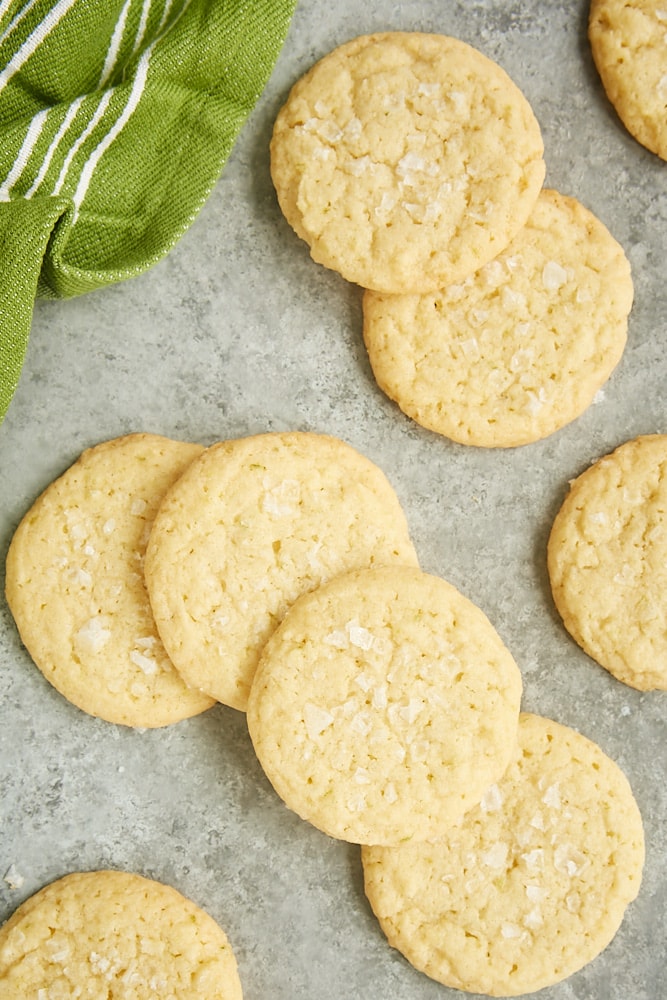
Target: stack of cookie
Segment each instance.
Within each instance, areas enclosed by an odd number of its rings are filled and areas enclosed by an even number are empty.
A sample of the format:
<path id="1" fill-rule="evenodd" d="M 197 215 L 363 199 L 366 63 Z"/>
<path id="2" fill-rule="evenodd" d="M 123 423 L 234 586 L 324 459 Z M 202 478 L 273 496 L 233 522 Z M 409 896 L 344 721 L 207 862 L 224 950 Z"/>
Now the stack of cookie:
<path id="1" fill-rule="evenodd" d="M 389 940 L 418 968 L 444 983 L 481 992 L 526 992 L 565 977 L 595 956 L 612 937 L 640 884 L 643 856 L 642 822 L 629 785 L 617 766 L 585 738 L 545 719 L 520 714 L 522 685 L 519 667 L 484 613 L 447 582 L 420 570 L 401 504 L 383 472 L 349 445 L 324 434 L 291 432 L 262 434 L 203 447 L 138 433 L 89 448 L 35 503 L 14 534 L 7 558 L 7 599 L 28 650 L 49 681 L 76 706 L 112 722 L 145 727 L 164 725 L 204 710 L 217 701 L 247 713 L 248 730 L 261 765 L 285 804 L 325 834 L 361 845 L 368 897 Z"/>
<path id="2" fill-rule="evenodd" d="M 325 56 L 294 87 L 276 120 L 271 147 L 272 176 L 283 213 L 298 235 L 308 243 L 313 259 L 363 287 L 364 339 L 378 385 L 415 421 L 460 443 L 490 447 L 515 447 L 542 438 L 575 419 L 588 407 L 623 355 L 633 291 L 630 267 L 622 249 L 601 222 L 574 199 L 543 188 L 545 167 L 540 127 L 526 98 L 500 67 L 464 42 L 441 35 L 394 32 L 356 38 Z"/>
<path id="3" fill-rule="evenodd" d="M 22 638 L 38 667 L 58 691 L 81 709 L 110 722 L 144 728 L 167 725 L 203 711 L 218 701 L 244 711 L 259 651 L 288 607 L 301 593 L 342 571 L 378 564 L 416 565 L 417 558 L 399 500 L 383 472 L 348 444 L 326 435 L 295 432 L 264 434 L 218 443 L 207 448 L 146 433 L 132 434 L 91 447 L 41 495 L 16 529 L 6 560 L 6 596 Z"/>

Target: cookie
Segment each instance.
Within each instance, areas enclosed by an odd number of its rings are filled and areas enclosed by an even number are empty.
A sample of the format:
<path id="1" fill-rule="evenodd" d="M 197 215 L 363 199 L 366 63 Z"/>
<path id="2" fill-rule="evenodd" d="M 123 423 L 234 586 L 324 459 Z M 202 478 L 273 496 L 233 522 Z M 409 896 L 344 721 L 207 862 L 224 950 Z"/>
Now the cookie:
<path id="1" fill-rule="evenodd" d="M 667 156 L 667 8 L 662 0 L 591 0 L 588 31 L 592 54 L 606 94 L 628 132 L 641 144 L 664 160 Z"/>
<path id="2" fill-rule="evenodd" d="M 665 599 L 667 583 L 667 435 L 647 435 L 631 440 L 601 459 L 574 480 L 552 526 L 547 549 L 547 565 L 554 601 L 569 633 L 590 657 L 621 681 L 639 690 L 667 689 L 667 637 Z"/>
<path id="3" fill-rule="evenodd" d="M 0 1000 L 74 998 L 94 1000 L 109 996 L 125 1000 L 153 1000 L 157 997 L 172 1000 L 242 1000 L 242 991 L 237 964 L 226 935 L 213 918 L 173 888 L 135 874 L 113 871 L 94 871 L 68 875 L 42 889 L 20 906 L 0 931 Z"/>
<path id="4" fill-rule="evenodd" d="M 596 957 L 617 933 L 627 907 L 639 892 L 644 856 L 643 823 L 627 779 L 615 763 L 588 739 L 566 727 L 535 715 L 522 714 L 519 727 L 519 751 L 504 776 L 462 820 L 439 840 L 396 847 L 363 847 L 362 857 L 366 894 L 388 940 L 420 971 L 449 987 L 490 996 L 515 996 L 536 991 L 568 977 Z"/>
<path id="5" fill-rule="evenodd" d="M 519 669 L 486 616 L 450 584 L 415 567 L 397 566 L 354 571 L 340 576 L 295 603 L 264 649 L 251 690 L 246 719 L 257 756 L 276 792 L 293 811 L 330 836 L 356 843 L 387 844 L 435 836 L 481 799 L 487 788 L 502 775 L 514 751 L 522 684 Z"/>
<path id="6" fill-rule="evenodd" d="M 214 703 L 209 697 L 187 687 L 166 654 L 155 626 L 143 577 L 143 559 L 152 519 L 166 490 L 203 449 L 199 445 L 174 441 L 153 434 L 132 434 L 88 448 L 73 465 L 44 491 L 18 526 L 10 545 L 6 568 L 6 596 L 24 645 L 45 677 L 64 696 L 83 711 L 113 723 L 145 728 L 162 726 L 202 712 Z"/>
<path id="7" fill-rule="evenodd" d="M 167 651 L 187 682 L 233 708 L 244 710 L 260 650 L 294 599 L 335 574 L 353 568 L 387 562 L 418 562 L 399 500 L 383 472 L 353 448 L 334 437 L 305 432 L 276 432 L 216 443 L 197 459 L 165 497 L 152 529 L 145 564 L 145 577 L 156 622 Z"/>
<path id="8" fill-rule="evenodd" d="M 371 366 L 379 386 L 408 416 L 427 428 L 463 444 L 490 447 L 513 447 L 542 439 L 576 418 L 587 408 L 622 356 L 634 291 L 630 267 L 623 250 L 602 223 L 575 199 L 544 189 L 525 226 L 503 253 L 463 281 L 426 295 L 395 296 L 366 291 L 363 300 L 363 334 Z"/>
<path id="9" fill-rule="evenodd" d="M 543 144 L 539 125 L 526 98 L 501 67 L 466 43 L 443 35 L 412 32 L 388 32 L 358 37 L 331 51 L 295 84 L 276 120 L 270 147 L 271 171 L 280 207 L 291 226 L 308 245 L 313 259 L 361 286 L 390 293 L 426 292 L 462 278 L 498 254 L 526 221 L 544 180 Z"/>

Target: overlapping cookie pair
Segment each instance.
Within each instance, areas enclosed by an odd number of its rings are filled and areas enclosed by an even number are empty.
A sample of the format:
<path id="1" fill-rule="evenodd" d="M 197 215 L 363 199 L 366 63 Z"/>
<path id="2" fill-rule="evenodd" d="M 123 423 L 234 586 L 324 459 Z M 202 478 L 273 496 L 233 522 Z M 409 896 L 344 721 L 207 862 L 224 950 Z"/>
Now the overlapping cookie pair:
<path id="1" fill-rule="evenodd" d="M 327 436 L 295 432 L 256 435 L 203 448 L 147 434 L 130 435 L 91 448 L 39 498 L 16 530 L 7 561 L 7 598 L 27 647 L 45 676 L 78 707 L 112 721 L 144 726 L 163 725 L 203 710 L 217 700 L 247 711 L 248 728 L 261 765 L 286 805 L 326 834 L 361 845 L 368 897 L 388 937 L 418 968 L 450 985 L 485 992 L 534 989 L 570 974 L 605 947 L 639 887 L 643 857 L 642 822 L 626 779 L 612 761 L 583 737 L 546 719 L 520 714 L 522 685 L 518 666 L 485 614 L 449 583 L 420 569 L 400 501 L 381 470 L 345 443 Z M 539 934 L 540 962 L 536 965 L 534 943 Z"/>
<path id="2" fill-rule="evenodd" d="M 546 172 L 540 127 L 527 100 L 501 67 L 466 43 L 446 36 L 413 32 L 390 32 L 357 38 L 331 51 L 295 84 L 275 123 L 271 146 L 271 171 L 279 202 L 287 221 L 308 244 L 313 258 L 363 287 L 363 335 L 378 386 L 413 420 L 459 443 L 489 447 L 516 447 L 547 436 L 582 414 L 618 364 L 625 345 L 634 290 L 629 266 L 623 250 L 600 220 L 575 199 L 542 187 Z"/>

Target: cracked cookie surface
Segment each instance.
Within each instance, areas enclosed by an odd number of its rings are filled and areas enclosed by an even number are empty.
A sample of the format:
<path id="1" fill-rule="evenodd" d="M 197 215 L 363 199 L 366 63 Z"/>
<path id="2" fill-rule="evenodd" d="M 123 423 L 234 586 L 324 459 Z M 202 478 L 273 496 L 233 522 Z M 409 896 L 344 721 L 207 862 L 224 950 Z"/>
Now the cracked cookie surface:
<path id="1" fill-rule="evenodd" d="M 330 52 L 296 83 L 276 120 L 271 143 L 271 171 L 282 212 L 297 234 L 308 243 L 313 259 L 361 286 L 391 293 L 428 291 L 461 278 L 497 255 L 524 223 L 544 181 L 543 145 L 539 126 L 527 100 L 502 68 L 468 44 L 446 36 L 414 32 L 390 32 L 358 37 Z"/>
<path id="2" fill-rule="evenodd" d="M 574 973 L 603 950 L 618 930 L 626 909 L 639 892 L 644 858 L 644 836 L 641 816 L 626 776 L 599 747 L 575 731 L 550 720 L 524 713 L 519 720 L 518 751 L 506 772 L 459 824 L 435 841 L 399 846 L 361 848 L 366 894 L 390 944 L 399 950 L 416 968 L 449 987 L 492 996 L 514 996 L 537 991 Z"/>
<path id="3" fill-rule="evenodd" d="M 542 439 L 578 417 L 587 408 L 619 362 L 625 346 L 633 292 L 630 266 L 623 250 L 602 223 L 576 200 L 551 190 L 543 190 L 524 228 L 500 255 L 463 281 L 426 295 L 398 296 L 366 291 L 363 300 L 364 338 L 373 371 L 380 387 L 415 421 L 462 444 L 490 447 L 513 447 Z"/>
<path id="4" fill-rule="evenodd" d="M 82 710 L 110 722 L 144 728 L 162 726 L 202 712 L 213 704 L 213 699 L 188 687 L 174 668 L 159 637 L 144 582 L 143 563 L 149 531 L 162 496 L 203 448 L 197 444 L 178 442 L 153 434 L 132 434 L 91 447 L 39 497 L 16 530 L 7 557 L 6 592 L 9 605 L 26 648 L 48 681 L 64 696 Z"/>
<path id="5" fill-rule="evenodd" d="M 352 447 L 331 436 L 305 432 L 274 432 L 221 442 L 207 449 L 166 496 L 155 519 L 147 549 L 145 577 L 158 629 L 172 660 L 188 682 L 225 704 L 243 712 L 261 648 L 294 600 L 333 575 L 352 568 L 388 562 L 418 563 L 398 497 L 382 471 Z"/>
<path id="6" fill-rule="evenodd" d="M 596 462 L 575 479 L 553 523 L 547 549 L 547 562 L 554 602 L 569 633 L 592 658 L 620 681 L 640 690 L 667 689 L 667 611 L 665 605 L 667 585 L 667 435 L 646 435 L 630 440 Z"/>
<path id="7" fill-rule="evenodd" d="M 258 758 L 278 794 L 294 812 L 331 836 L 351 842 L 385 844 L 434 836 L 477 802 L 505 768 L 514 750 L 522 685 L 519 669 L 485 614 L 447 582 L 413 567 L 391 566 L 343 574 L 296 602 L 264 649 L 250 693 L 247 721 Z"/>
<path id="8" fill-rule="evenodd" d="M 32 997 L 36 1000 L 98 1000 L 106 996 L 124 1000 L 196 1000 L 241 1000 L 242 992 L 236 961 L 225 933 L 208 914 L 171 887 L 135 874 L 118 871 L 96 871 L 70 874 L 49 885 L 24 902 L 0 930 L 0 1000 Z"/>
<path id="9" fill-rule="evenodd" d="M 628 132 L 640 143 L 663 159 L 667 159 L 667 8 L 662 0 L 591 0 L 588 31 L 592 54 L 606 93 Z"/>

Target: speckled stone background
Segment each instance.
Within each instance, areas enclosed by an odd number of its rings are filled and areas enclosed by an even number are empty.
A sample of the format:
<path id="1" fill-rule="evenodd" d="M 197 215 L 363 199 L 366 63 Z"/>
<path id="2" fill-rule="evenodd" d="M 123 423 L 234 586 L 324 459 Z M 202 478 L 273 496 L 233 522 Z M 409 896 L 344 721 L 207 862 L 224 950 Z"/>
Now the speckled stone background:
<path id="1" fill-rule="evenodd" d="M 595 665 L 567 636 L 552 605 L 544 564 L 548 530 L 571 479 L 602 454 L 639 433 L 667 432 L 665 401 L 667 318 L 667 166 L 628 136 L 602 91 L 586 39 L 587 0 L 434 0 L 427 2 L 301 0 L 275 72 L 201 215 L 170 256 L 139 279 L 71 301 L 38 303 L 22 381 L 0 432 L 0 549 L 3 561 L 13 529 L 36 497 L 87 446 L 130 431 L 145 430 L 204 443 L 263 430 L 309 429 L 331 433 L 351 443 L 384 469 L 404 504 L 423 567 L 453 582 L 486 612 L 514 654 L 525 678 L 524 706 L 575 727 L 601 745 L 627 772 L 645 819 L 647 856 L 643 889 L 609 948 L 582 972 L 539 994 L 545 1000 L 657 1000 L 667 994 L 666 894 L 667 767 L 665 693 L 636 693 Z M 636 294 L 625 355 L 599 401 L 574 423 L 542 442 L 509 451 L 471 449 L 448 442 L 410 422 L 376 389 L 361 340 L 360 290 L 313 263 L 280 214 L 269 176 L 268 145 L 273 120 L 292 83 L 322 54 L 357 34 L 380 29 L 429 30 L 458 36 L 500 63 L 528 96 L 544 131 L 548 185 L 578 198 L 608 226 L 632 262 Z M 23 649 L 5 603 L 0 608 L 0 920 L 42 885 L 72 870 L 107 866 L 133 870 L 170 883 L 208 910 L 226 930 L 237 954 L 246 1000 L 391 1000 L 444 1000 L 457 995 L 416 972 L 387 944 L 364 899 L 358 848 L 330 840 L 295 817 L 279 802 L 256 763 L 242 714 L 222 707 L 164 730 L 141 732 L 108 725 L 73 708 L 46 683 Z"/>

